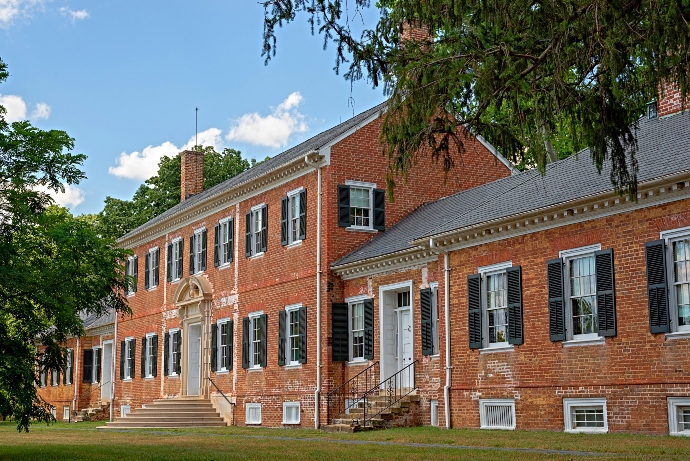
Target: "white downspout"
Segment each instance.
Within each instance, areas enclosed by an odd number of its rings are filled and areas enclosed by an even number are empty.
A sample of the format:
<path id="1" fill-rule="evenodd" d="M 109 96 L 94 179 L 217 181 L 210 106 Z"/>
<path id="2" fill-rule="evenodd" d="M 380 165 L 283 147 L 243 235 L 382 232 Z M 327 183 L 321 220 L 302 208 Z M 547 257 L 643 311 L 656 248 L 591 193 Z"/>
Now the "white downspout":
<path id="1" fill-rule="evenodd" d="M 79 369 L 78 361 L 80 349 L 80 337 L 77 337 L 76 342 L 76 352 L 72 358 L 72 366 L 74 371 L 73 375 L 75 378 L 72 384 L 74 387 L 74 395 L 72 407 L 74 412 L 76 413 L 78 409 L 77 407 L 78 403 L 77 399 L 78 397 L 78 387 L 79 377 L 78 373 Z"/>
<path id="2" fill-rule="evenodd" d="M 112 357 L 111 364 L 111 378 L 110 413 L 110 421 L 113 422 L 113 408 L 115 393 L 115 382 L 116 362 L 117 364 L 116 356 L 117 358 L 116 351 L 120 348 L 116 347 L 119 345 L 118 340 L 118 313 L 116 310 L 114 313 L 115 318 L 114 329 L 114 335 L 112 351 L 111 356 Z"/>
<path id="3" fill-rule="evenodd" d="M 317 170 L 317 229 L 316 252 L 316 315 L 317 319 L 316 336 L 317 336 L 316 345 L 317 358 L 316 363 L 316 388 L 314 393 L 315 403 L 314 423 L 315 429 L 319 429 L 320 425 L 320 416 L 321 370 L 322 366 L 321 361 L 321 286 L 322 271 L 321 264 L 321 232 L 322 210 L 322 192 L 321 169 L 320 161 L 324 158 L 320 155 L 312 156 L 319 153 L 316 150 L 306 155 L 305 160 L 308 164 L 312 164 Z"/>
<path id="4" fill-rule="evenodd" d="M 450 347 L 450 321 L 449 317 L 450 305 L 450 289 L 449 285 L 450 281 L 450 275 L 449 256 L 448 252 L 443 253 L 444 259 L 444 310 L 445 332 L 445 346 L 446 364 L 445 368 L 446 376 L 446 383 L 444 387 L 444 402 L 446 426 L 447 430 L 451 428 L 450 406 L 450 398 L 449 394 L 451 386 L 451 377 L 452 369 Z"/>

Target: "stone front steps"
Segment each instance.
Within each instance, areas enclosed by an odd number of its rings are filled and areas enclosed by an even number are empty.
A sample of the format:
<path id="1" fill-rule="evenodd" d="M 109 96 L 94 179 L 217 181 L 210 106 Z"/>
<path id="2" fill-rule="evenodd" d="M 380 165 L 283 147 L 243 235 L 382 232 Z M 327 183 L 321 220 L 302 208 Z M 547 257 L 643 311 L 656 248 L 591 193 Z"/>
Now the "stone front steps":
<path id="1" fill-rule="evenodd" d="M 83 409 L 78 412 L 73 416 L 71 420 L 72 422 L 95 421 L 103 421 L 109 419 L 109 402 L 102 402 L 99 404 L 93 404 L 95 405 Z"/>
<path id="2" fill-rule="evenodd" d="M 191 427 L 223 427 L 228 425 L 208 400 L 194 398 L 192 399 L 161 399 L 129 413 L 127 416 L 118 418 L 106 424 L 105 428 L 168 428 Z"/>
<path id="3" fill-rule="evenodd" d="M 381 412 L 378 416 L 371 418 L 367 425 L 363 425 L 364 411 L 364 403 L 359 403 L 357 407 L 350 408 L 348 413 L 344 413 L 333 419 L 333 424 L 324 426 L 321 429 L 326 432 L 356 432 L 366 430 L 391 428 L 394 427 L 409 427 L 421 425 L 418 413 L 420 397 L 415 394 L 409 394 L 389 408 L 385 408 L 387 398 L 383 396 L 367 397 L 367 416 Z"/>

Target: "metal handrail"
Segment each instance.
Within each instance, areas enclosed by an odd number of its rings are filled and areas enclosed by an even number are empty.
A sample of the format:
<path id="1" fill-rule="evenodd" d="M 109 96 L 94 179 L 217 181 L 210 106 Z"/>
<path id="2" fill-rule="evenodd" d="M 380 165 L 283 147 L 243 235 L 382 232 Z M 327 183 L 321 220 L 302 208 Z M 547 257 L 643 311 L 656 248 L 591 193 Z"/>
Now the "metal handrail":
<path id="1" fill-rule="evenodd" d="M 105 385 L 111 383 L 111 381 L 107 381 L 103 383 L 102 383 L 97 387 L 89 390 L 89 391 L 84 393 L 77 398 L 77 402 L 83 398 L 100 389 Z"/>
<path id="2" fill-rule="evenodd" d="M 231 405 L 233 408 L 231 425 L 234 426 L 234 408 L 236 404 L 231 402 L 210 377 L 207 378 L 210 382 L 223 397 L 229 405 Z"/>
<path id="3" fill-rule="evenodd" d="M 419 360 L 414 361 L 370 389 L 364 394 L 363 398 L 364 404 L 363 406 L 364 418 L 361 426 L 366 426 L 372 419 L 376 417 L 406 396 L 410 394 L 416 389 L 415 384 L 415 376 L 414 367 Z M 367 398 L 375 397 L 371 394 L 377 393 L 381 398 L 381 391 L 385 391 L 383 403 L 379 401 L 377 406 L 378 412 L 372 415 L 367 415 L 368 410 L 372 411 L 374 403 L 367 402 Z M 408 377 L 406 383 L 410 386 L 408 387 L 402 387 L 404 377 Z"/>
<path id="4" fill-rule="evenodd" d="M 328 424 L 332 424 L 332 420 L 339 415 L 358 405 L 362 400 L 364 394 L 374 382 L 375 377 L 378 373 L 376 371 L 379 365 L 379 361 L 375 361 L 369 366 L 327 394 L 327 418 Z"/>

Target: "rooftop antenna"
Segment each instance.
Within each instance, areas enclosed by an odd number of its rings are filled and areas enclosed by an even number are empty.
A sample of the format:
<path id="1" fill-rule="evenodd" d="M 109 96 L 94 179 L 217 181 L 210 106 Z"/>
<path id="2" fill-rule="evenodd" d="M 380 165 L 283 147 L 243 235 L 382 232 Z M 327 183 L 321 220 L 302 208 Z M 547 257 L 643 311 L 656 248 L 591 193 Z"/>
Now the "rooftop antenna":
<path id="1" fill-rule="evenodd" d="M 348 107 L 352 106 L 352 110 L 353 116 L 352 114 L 353 118 L 355 114 L 355 100 L 351 95 L 348 99 Z"/>
<path id="2" fill-rule="evenodd" d="M 195 131 L 195 148 L 198 147 L 198 112 L 199 110 L 197 106 L 195 109 L 196 120 Z"/>

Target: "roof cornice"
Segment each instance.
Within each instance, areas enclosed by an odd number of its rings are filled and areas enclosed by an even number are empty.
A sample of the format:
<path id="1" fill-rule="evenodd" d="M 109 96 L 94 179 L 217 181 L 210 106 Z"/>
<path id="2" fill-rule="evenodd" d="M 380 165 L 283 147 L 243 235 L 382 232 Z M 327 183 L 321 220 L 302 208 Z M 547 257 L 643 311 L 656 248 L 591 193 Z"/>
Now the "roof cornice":
<path id="1" fill-rule="evenodd" d="M 428 249 L 418 247 L 374 258 L 370 258 L 347 264 L 331 267 L 335 274 L 345 280 L 369 276 L 392 271 L 405 270 L 432 262 L 437 261 L 439 253 Z"/>

